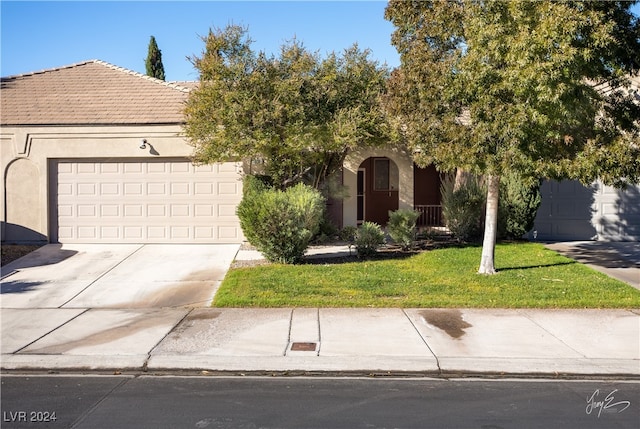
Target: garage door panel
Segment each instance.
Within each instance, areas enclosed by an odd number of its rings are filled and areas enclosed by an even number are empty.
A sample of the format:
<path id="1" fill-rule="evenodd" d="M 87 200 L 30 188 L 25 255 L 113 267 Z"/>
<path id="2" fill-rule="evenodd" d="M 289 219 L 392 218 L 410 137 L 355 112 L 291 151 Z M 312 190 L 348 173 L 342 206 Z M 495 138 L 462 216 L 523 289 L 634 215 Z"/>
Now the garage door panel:
<path id="1" fill-rule="evenodd" d="M 243 238 L 236 213 L 236 208 L 242 197 L 242 188 L 239 173 L 240 167 L 236 162 L 221 165 L 194 166 L 187 160 L 156 160 L 149 162 L 132 161 L 113 162 L 89 161 L 58 161 L 57 166 L 56 184 L 51 188 L 57 190 L 57 209 L 54 221 L 57 226 L 57 239 L 61 242 L 133 242 L 137 243 L 192 242 L 240 242 Z"/>
<path id="2" fill-rule="evenodd" d="M 237 195 L 238 193 L 238 185 L 237 183 L 229 182 L 222 182 L 218 184 L 218 195 Z"/>
<path id="3" fill-rule="evenodd" d="M 214 184 L 210 182 L 196 182 L 194 185 L 194 193 L 197 195 L 213 195 L 214 193 Z"/>
<path id="4" fill-rule="evenodd" d="M 114 240 L 118 240 L 121 238 L 120 229 L 119 227 L 113 226 L 101 226 L 100 236 L 107 240 L 114 239 Z"/>
<path id="5" fill-rule="evenodd" d="M 631 186 L 624 190 L 619 190 L 598 182 L 590 186 L 585 186 L 576 181 L 565 180 L 561 182 L 545 181 L 541 187 L 542 203 L 536 217 L 534 229 L 538 231 L 537 238 L 544 240 L 612 240 L 637 241 L 640 237 L 640 186 Z"/>
<path id="6" fill-rule="evenodd" d="M 190 195 L 190 183 L 183 182 L 181 183 L 171 183 L 171 195 L 179 196 L 182 195 Z"/>
<path id="7" fill-rule="evenodd" d="M 143 163 L 135 162 L 136 163 L 132 162 L 130 163 L 126 163 L 122 165 L 123 169 L 123 173 L 131 174 L 136 173 L 142 173 L 143 171 Z M 154 163 L 154 165 L 160 165 L 160 163 Z M 150 174 L 153 171 L 149 171 Z"/>

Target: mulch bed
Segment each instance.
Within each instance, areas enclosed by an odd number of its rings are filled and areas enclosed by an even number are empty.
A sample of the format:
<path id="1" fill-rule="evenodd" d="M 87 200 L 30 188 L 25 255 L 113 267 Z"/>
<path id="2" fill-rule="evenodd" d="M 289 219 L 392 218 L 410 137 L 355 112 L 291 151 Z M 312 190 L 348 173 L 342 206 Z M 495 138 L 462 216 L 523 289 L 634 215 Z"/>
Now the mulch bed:
<path id="1" fill-rule="evenodd" d="M 388 244 L 381 247 L 376 254 L 365 259 L 369 260 L 403 259 L 423 252 L 441 248 L 458 247 L 465 247 L 469 245 L 468 243 L 462 243 L 449 237 L 443 237 L 436 239 L 431 239 L 419 240 L 415 242 L 412 248 L 408 250 L 403 250 L 398 246 Z M 339 264 L 363 261 L 364 259 L 358 256 L 354 245 L 352 248 L 352 254 L 347 256 L 334 256 L 305 258 L 303 264 L 317 265 L 332 264 Z M 234 261 L 230 267 L 237 268 L 252 267 L 271 264 L 267 260 L 262 259 L 258 260 Z M 254 251 L 256 249 L 248 243 L 244 243 L 240 248 Z M 342 242 L 334 244 L 347 244 Z"/>
<path id="2" fill-rule="evenodd" d="M 24 245 L 6 244 L 2 244 L 1 249 L 1 265 L 3 266 L 21 257 L 26 255 L 42 246 L 40 245 Z"/>

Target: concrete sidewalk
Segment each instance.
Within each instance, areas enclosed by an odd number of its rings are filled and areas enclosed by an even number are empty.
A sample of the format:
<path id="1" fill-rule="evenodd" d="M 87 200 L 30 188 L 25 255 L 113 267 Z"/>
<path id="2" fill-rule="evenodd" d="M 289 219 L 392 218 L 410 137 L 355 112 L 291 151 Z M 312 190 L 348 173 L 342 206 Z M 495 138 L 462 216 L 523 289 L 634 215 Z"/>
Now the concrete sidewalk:
<path id="1" fill-rule="evenodd" d="M 542 376 L 613 376 L 640 378 L 640 309 L 624 310 L 385 309 L 280 308 L 276 309 L 219 309 L 205 308 L 229 264 L 229 249 L 220 247 L 133 246 L 95 247 L 87 246 L 70 249 L 49 248 L 13 263 L 3 286 L 1 322 L 1 366 L 2 370 L 175 372 L 203 371 L 231 373 L 328 374 L 384 374 Z M 600 262 L 600 269 L 637 275 L 640 266 L 632 262 L 621 265 L 591 252 L 589 264 Z M 313 249 L 311 258 L 351 252 L 348 246 Z M 194 283 L 207 290 L 207 297 L 176 296 L 174 292 L 190 290 Z M 566 246 L 566 253 L 573 249 L 575 257 L 594 248 L 584 245 Z M 198 272 L 204 261 L 218 261 L 214 272 Z M 261 258 L 258 252 L 240 251 L 235 259 Z M 158 295 L 160 289 L 173 297 L 168 302 L 147 298 Z M 157 267 L 157 261 L 171 260 L 174 264 Z M 173 268 L 169 282 L 159 281 Z M 625 249 L 621 257 L 636 257 Z M 609 253 L 609 246 L 599 251 Z"/>
<path id="2" fill-rule="evenodd" d="M 442 375 L 487 375 L 590 376 L 599 375 L 640 377 L 640 310 L 491 310 L 453 309 L 212 309 L 163 308 L 159 309 L 2 309 L 2 370 L 21 370 L 188 371 L 282 373 L 374 373 Z"/>

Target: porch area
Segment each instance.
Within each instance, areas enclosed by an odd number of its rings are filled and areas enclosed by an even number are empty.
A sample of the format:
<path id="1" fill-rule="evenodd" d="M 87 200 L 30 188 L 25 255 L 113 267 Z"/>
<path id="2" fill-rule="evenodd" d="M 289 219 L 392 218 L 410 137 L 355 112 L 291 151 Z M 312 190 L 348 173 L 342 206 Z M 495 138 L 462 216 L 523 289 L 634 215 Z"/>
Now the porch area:
<path id="1" fill-rule="evenodd" d="M 340 226 L 352 225 L 357 226 L 365 222 L 374 222 L 384 227 L 389 219 L 389 212 L 400 209 L 412 209 L 421 213 L 417 222 L 418 228 L 440 228 L 444 226 L 441 203 L 441 190 L 442 176 L 433 165 L 421 167 L 413 163 L 411 155 L 400 149 L 379 149 L 356 150 L 348 155 L 343 166 L 342 175 L 342 183 L 349 191 L 350 195 L 338 204 L 332 204 L 332 210 L 342 222 Z"/>
<path id="2" fill-rule="evenodd" d="M 442 214 L 442 206 L 439 204 L 417 204 L 414 206 L 414 210 L 419 212 L 420 216 L 417 221 L 417 228 L 434 227 L 443 227 L 445 226 Z"/>

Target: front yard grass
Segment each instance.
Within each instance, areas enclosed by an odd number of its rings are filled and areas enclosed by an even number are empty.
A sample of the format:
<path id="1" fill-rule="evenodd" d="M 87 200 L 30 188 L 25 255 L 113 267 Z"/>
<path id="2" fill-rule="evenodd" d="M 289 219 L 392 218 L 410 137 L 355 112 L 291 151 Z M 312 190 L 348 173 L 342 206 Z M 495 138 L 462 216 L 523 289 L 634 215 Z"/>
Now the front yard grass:
<path id="1" fill-rule="evenodd" d="M 476 275 L 482 247 L 443 248 L 424 252 L 402 258 L 339 263 L 292 265 L 263 265 L 254 267 L 230 269 L 218 292 L 212 305 L 218 307 L 346 307 L 459 308 L 640 308 L 640 291 L 535 243 L 497 244 L 495 259 L 499 274 L 492 276 Z"/>

